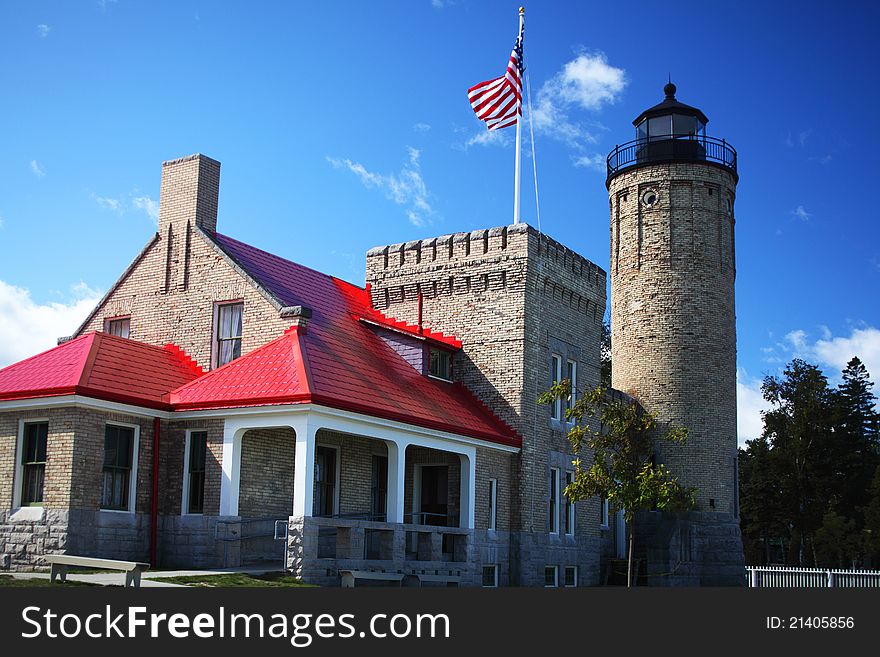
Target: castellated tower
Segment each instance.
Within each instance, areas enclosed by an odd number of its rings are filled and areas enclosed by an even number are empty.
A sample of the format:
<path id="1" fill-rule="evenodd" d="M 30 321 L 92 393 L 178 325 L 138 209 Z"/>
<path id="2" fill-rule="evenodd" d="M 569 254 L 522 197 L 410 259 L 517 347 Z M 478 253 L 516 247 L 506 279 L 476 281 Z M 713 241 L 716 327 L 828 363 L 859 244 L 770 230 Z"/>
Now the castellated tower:
<path id="1" fill-rule="evenodd" d="M 738 524 L 736 408 L 736 343 L 734 290 L 735 274 L 734 205 L 738 176 L 735 150 L 725 141 L 706 136 L 707 117 L 698 109 L 676 101 L 674 84 L 665 86 L 665 101 L 645 111 L 634 122 L 637 140 L 617 147 L 608 158 L 608 185 L 611 219 L 611 251 L 610 256 L 613 387 L 631 395 L 660 421 L 689 429 L 687 444 L 658 446 L 658 458 L 686 485 L 697 487 L 697 513 L 689 514 L 692 524 L 658 527 L 655 541 L 646 548 L 654 553 L 655 569 L 677 572 L 683 583 L 739 583 L 742 577 L 742 552 Z M 675 568 L 676 555 L 659 556 L 665 551 L 688 555 L 701 566 Z M 689 545 L 669 545 L 670 538 Z"/>
<path id="2" fill-rule="evenodd" d="M 553 356 L 563 363 L 576 363 L 578 387 L 583 390 L 598 386 L 602 319 L 606 302 L 606 274 L 601 268 L 526 224 L 520 224 L 374 248 L 368 251 L 366 277 L 375 307 L 389 316 L 456 336 L 463 344 L 453 363 L 453 378 L 466 386 L 523 437 L 523 448 L 519 454 L 502 455 L 483 450 L 477 460 L 475 562 L 500 565 L 501 572 L 511 574 L 505 583 L 544 586 L 550 565 L 577 567 L 577 577 L 582 586 L 600 583 L 600 554 L 611 530 L 600 527 L 599 499 L 578 503 L 571 534 L 566 534 L 564 518 L 554 531 L 549 515 L 548 483 L 557 471 L 563 482 L 566 472 L 574 469 L 564 418 L 554 418 L 549 407 L 536 404 L 537 396 L 550 387 Z M 486 514 L 491 479 L 497 482 L 499 521 L 495 531 L 487 531 Z"/>

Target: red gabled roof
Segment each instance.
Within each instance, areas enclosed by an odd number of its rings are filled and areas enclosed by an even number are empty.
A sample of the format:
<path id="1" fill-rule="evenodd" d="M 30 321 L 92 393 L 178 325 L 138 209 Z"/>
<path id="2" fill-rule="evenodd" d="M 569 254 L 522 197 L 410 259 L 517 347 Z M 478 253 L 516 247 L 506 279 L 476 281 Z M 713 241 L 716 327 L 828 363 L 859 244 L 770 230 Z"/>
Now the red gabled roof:
<path id="1" fill-rule="evenodd" d="M 15 400 L 76 394 L 101 399 L 153 408 L 170 409 L 168 398 L 170 391 L 202 375 L 200 368 L 176 346 L 158 347 L 98 332 L 91 332 L 0 370 L 0 400 Z"/>
<path id="2" fill-rule="evenodd" d="M 174 392 L 171 399 L 176 408 L 183 409 L 262 405 L 280 403 L 310 402 L 520 447 L 522 439 L 463 386 L 429 378 L 416 371 L 362 319 L 457 348 L 462 344 L 454 338 L 392 320 L 372 308 L 368 290 L 299 265 L 221 234 L 212 236 L 219 247 L 284 306 L 305 306 L 313 312 L 306 331 L 294 330 Z M 260 380 L 269 371 L 269 381 Z"/>

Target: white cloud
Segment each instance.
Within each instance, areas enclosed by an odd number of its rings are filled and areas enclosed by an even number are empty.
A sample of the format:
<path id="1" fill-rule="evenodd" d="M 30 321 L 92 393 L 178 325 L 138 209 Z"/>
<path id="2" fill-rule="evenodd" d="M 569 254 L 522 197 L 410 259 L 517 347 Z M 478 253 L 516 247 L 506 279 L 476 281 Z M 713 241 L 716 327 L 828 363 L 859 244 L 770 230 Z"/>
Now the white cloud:
<path id="1" fill-rule="evenodd" d="M 136 209 L 140 210 L 146 213 L 154 223 L 158 225 L 159 211 L 159 203 L 147 196 L 140 196 L 132 199 L 132 206 Z"/>
<path id="2" fill-rule="evenodd" d="M 596 143 L 596 136 L 580 123 L 570 117 L 571 110 L 596 111 L 616 101 L 627 85 L 627 78 L 624 70 L 608 64 L 606 55 L 601 52 L 588 53 L 584 52 L 565 64 L 561 70 L 543 84 L 537 94 L 532 116 L 536 130 L 565 143 L 574 148 L 581 149 L 586 144 Z"/>
<path id="3" fill-rule="evenodd" d="M 482 128 L 481 130 L 461 144 L 457 144 L 456 148 L 466 151 L 473 146 L 493 146 L 506 147 L 511 144 L 512 140 L 507 131 L 501 130 L 496 130 L 490 131 Z"/>
<path id="4" fill-rule="evenodd" d="M 426 132 L 431 131 L 432 127 L 430 124 L 419 122 L 413 125 L 413 130 L 417 132 Z"/>
<path id="5" fill-rule="evenodd" d="M 801 147 L 804 147 L 807 141 L 814 131 L 811 128 L 801 131 L 798 136 L 798 141 Z"/>
<path id="6" fill-rule="evenodd" d="M 808 158 L 809 161 L 816 162 L 823 165 L 827 165 L 831 162 L 833 158 L 830 154 L 828 154 L 821 156 L 812 156 Z"/>
<path id="7" fill-rule="evenodd" d="M 587 154 L 579 156 L 573 156 L 572 161 L 575 167 L 592 169 L 602 172 L 606 172 L 607 166 L 606 156 L 598 153 L 595 153 L 591 155 Z"/>
<path id="8" fill-rule="evenodd" d="M 121 214 L 122 204 L 118 199 L 106 197 L 102 197 L 93 193 L 89 196 L 101 207 Z"/>
<path id="9" fill-rule="evenodd" d="M 3 229 L 5 224 L 4 223 L 4 218 L 1 212 L 0 214 L 0 229 Z"/>
<path id="10" fill-rule="evenodd" d="M 789 213 L 798 219 L 805 222 L 809 220 L 812 216 L 812 214 L 806 211 L 803 205 L 799 205 Z"/>
<path id="11" fill-rule="evenodd" d="M 855 356 L 861 360 L 874 380 L 880 381 L 880 329 L 869 326 L 863 326 L 851 329 L 849 335 L 835 337 L 827 327 L 819 326 L 822 336 L 814 341 L 807 332 L 801 329 L 789 332 L 785 337 L 785 345 L 789 350 L 792 357 L 813 361 L 829 368 L 826 374 L 833 379 L 838 378 L 848 362 Z"/>
<path id="12" fill-rule="evenodd" d="M 82 282 L 71 286 L 69 297 L 65 302 L 39 303 L 33 300 L 29 290 L 15 286 L 0 280 L 0 368 L 55 346 L 59 337 L 70 335 L 79 326 L 101 297 L 100 291 L 92 289 Z"/>
<path id="13" fill-rule="evenodd" d="M 337 158 L 326 156 L 327 161 L 336 168 L 347 169 L 356 175 L 367 189 L 374 188 L 382 190 L 388 199 L 401 206 L 406 206 L 405 213 L 408 219 L 413 225 L 421 227 L 428 224 L 434 212 L 428 200 L 430 195 L 420 171 L 420 150 L 407 146 L 408 160 L 398 173 L 381 174 L 367 170 L 361 163 L 345 158 Z"/>
<path id="14" fill-rule="evenodd" d="M 51 26 L 44 24 L 39 24 L 36 29 L 39 36 L 43 38 L 47 37 L 50 32 L 51 32 L 52 28 Z"/>
<path id="15" fill-rule="evenodd" d="M 744 368 L 737 368 L 737 428 L 738 444 L 743 447 L 746 440 L 751 440 L 760 436 L 763 431 L 763 419 L 761 413 L 769 409 L 771 404 L 763 398 L 761 390 L 762 380 L 750 377 Z"/>
<path id="16" fill-rule="evenodd" d="M 46 175 L 45 173 L 36 160 L 31 160 L 29 164 L 31 170 L 38 178 L 42 178 Z"/>

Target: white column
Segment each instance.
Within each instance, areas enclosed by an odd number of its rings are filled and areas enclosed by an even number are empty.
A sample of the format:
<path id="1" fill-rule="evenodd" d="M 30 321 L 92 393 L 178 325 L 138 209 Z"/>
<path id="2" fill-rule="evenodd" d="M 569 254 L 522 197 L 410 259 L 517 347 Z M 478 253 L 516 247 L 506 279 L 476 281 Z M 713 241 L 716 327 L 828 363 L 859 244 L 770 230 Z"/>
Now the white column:
<path id="1" fill-rule="evenodd" d="M 385 440 L 388 449 L 387 496 L 386 508 L 387 512 L 387 522 L 404 523 L 405 485 L 405 458 L 407 443 Z"/>
<path id="2" fill-rule="evenodd" d="M 219 516 L 238 516 L 240 480 L 241 448 L 242 437 L 247 429 L 241 427 L 239 423 L 228 420 L 224 422 L 224 431 L 221 467 L 222 471 Z"/>
<path id="3" fill-rule="evenodd" d="M 461 465 L 460 482 L 460 528 L 474 528 L 475 522 L 475 472 L 476 450 L 472 448 L 466 453 L 459 455 Z"/>
<path id="4" fill-rule="evenodd" d="M 313 507 L 315 472 L 315 439 L 318 427 L 307 417 L 298 417 L 291 423 L 296 435 L 295 465 L 294 480 L 294 501 L 292 515 L 296 517 L 313 516 Z"/>

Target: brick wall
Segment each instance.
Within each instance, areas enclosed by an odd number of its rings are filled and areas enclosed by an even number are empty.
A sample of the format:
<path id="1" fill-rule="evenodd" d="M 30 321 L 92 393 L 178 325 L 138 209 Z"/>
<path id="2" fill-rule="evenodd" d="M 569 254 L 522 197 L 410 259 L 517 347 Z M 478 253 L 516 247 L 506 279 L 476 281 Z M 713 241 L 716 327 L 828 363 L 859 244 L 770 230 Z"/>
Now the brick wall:
<path id="1" fill-rule="evenodd" d="M 734 296 L 735 260 L 733 204 L 737 183 L 730 172 L 710 165 L 676 163 L 641 167 L 618 175 L 610 182 L 611 226 L 612 330 L 613 386 L 634 396 L 662 422 L 671 422 L 690 430 L 686 446 L 663 446 L 662 459 L 683 482 L 697 487 L 700 510 L 735 513 L 736 398 L 736 341 Z M 651 208 L 640 200 L 649 188 L 657 192 L 659 201 Z"/>
<path id="2" fill-rule="evenodd" d="M 239 515 L 243 517 L 270 517 L 286 518 L 292 513 L 294 492 L 295 436 L 292 429 L 286 428 L 276 429 L 254 429 L 246 432 L 242 438 L 239 499 Z"/>

